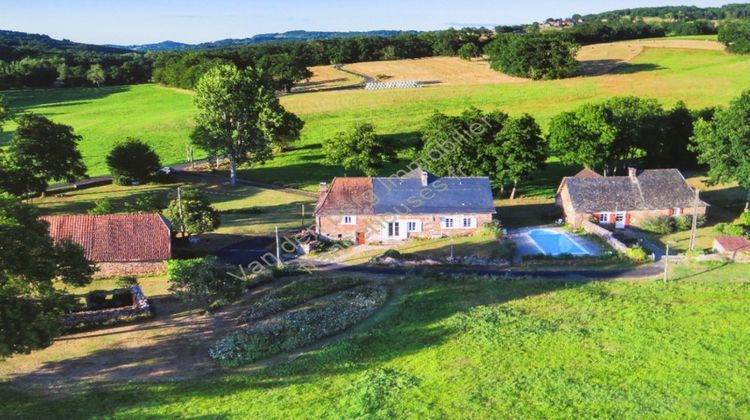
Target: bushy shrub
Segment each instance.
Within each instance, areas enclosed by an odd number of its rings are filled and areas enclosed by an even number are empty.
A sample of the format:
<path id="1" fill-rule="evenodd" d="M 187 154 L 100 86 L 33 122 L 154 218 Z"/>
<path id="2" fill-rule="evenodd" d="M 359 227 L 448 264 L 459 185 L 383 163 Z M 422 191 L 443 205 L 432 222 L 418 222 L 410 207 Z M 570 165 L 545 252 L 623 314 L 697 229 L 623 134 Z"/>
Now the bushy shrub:
<path id="1" fill-rule="evenodd" d="M 352 399 L 354 412 L 351 413 L 351 417 L 362 418 L 398 418 L 401 410 L 396 410 L 389 403 L 393 398 L 410 389 L 416 388 L 419 384 L 418 378 L 393 368 L 377 368 L 365 372 L 360 380 L 355 381 L 350 392 L 346 393 L 348 398 Z"/>
<path id="2" fill-rule="evenodd" d="M 746 234 L 746 229 L 742 226 L 735 224 L 719 223 L 714 226 L 714 231 L 718 233 L 723 235 L 734 236 L 742 236 Z"/>
<path id="3" fill-rule="evenodd" d="M 735 224 L 744 226 L 749 227 L 750 227 L 750 211 L 748 211 L 742 213 L 735 223 Z"/>
<path id="4" fill-rule="evenodd" d="M 645 249 L 639 246 L 635 246 L 628 248 L 625 252 L 626 257 L 632 261 L 636 263 L 644 263 L 649 260 L 649 255 Z"/>
<path id="5" fill-rule="evenodd" d="M 112 200 L 106 199 L 100 199 L 102 200 L 97 200 L 94 207 L 88 210 L 88 215 L 100 215 L 111 214 L 115 213 L 115 206 Z"/>
<path id="6" fill-rule="evenodd" d="M 313 277 L 297 280 L 267 294 L 252 304 L 249 309 L 242 314 L 240 319 L 243 323 L 265 318 L 269 316 L 301 304 L 311 299 L 331 293 L 360 285 L 365 281 L 361 279 L 346 277 L 333 278 L 323 277 Z"/>
<path id="7" fill-rule="evenodd" d="M 383 258 L 390 258 L 399 259 L 403 258 L 402 254 L 398 251 L 393 249 L 386 250 L 382 255 Z"/>
<path id="8" fill-rule="evenodd" d="M 683 215 L 674 217 L 674 226 L 676 231 L 686 231 L 692 229 L 692 223 L 693 219 L 692 215 Z M 698 215 L 696 223 L 697 227 L 701 227 L 705 225 L 706 221 L 705 215 Z"/>
<path id="9" fill-rule="evenodd" d="M 675 219 L 665 216 L 656 216 L 647 218 L 642 221 L 640 226 L 643 230 L 659 234 L 668 234 L 673 232 L 675 228 Z"/>
<path id="10" fill-rule="evenodd" d="M 498 239 L 502 237 L 502 226 L 500 222 L 495 220 L 482 224 L 482 232 L 486 234 L 492 235 L 494 237 Z"/>
<path id="11" fill-rule="evenodd" d="M 241 278 L 227 274 L 213 255 L 208 257 L 182 260 L 171 260 L 167 262 L 168 276 L 170 284 L 169 290 L 182 300 L 192 302 L 197 302 L 208 308 L 217 301 L 230 301 L 239 297 L 245 287 L 245 281 Z"/>
<path id="12" fill-rule="evenodd" d="M 129 138 L 123 142 L 116 145 L 111 151 L 106 158 L 107 165 L 113 178 L 114 183 L 121 185 L 126 185 L 136 182 L 142 183 L 148 181 L 154 173 L 160 169 L 161 165 L 159 157 L 149 145 L 138 139 Z"/>
<path id="13" fill-rule="evenodd" d="M 209 351 L 210 356 L 219 363 L 226 366 L 236 366 L 256 361 L 269 356 L 301 347 L 342 331 L 367 318 L 383 304 L 388 296 L 386 286 L 378 285 L 376 286 L 360 286 L 319 300 L 313 304 L 257 323 L 253 323 L 220 339 Z"/>

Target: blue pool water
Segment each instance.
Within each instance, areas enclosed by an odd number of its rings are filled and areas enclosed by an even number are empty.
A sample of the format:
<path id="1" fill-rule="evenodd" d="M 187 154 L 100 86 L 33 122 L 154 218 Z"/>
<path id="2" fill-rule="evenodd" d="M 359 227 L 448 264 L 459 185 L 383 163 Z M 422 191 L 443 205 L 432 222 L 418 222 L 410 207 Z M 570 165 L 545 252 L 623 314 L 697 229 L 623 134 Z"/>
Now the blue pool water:
<path id="1" fill-rule="evenodd" d="M 559 232 L 543 229 L 536 229 L 526 233 L 529 237 L 545 255 L 558 255 L 562 254 L 581 255 L 588 255 L 589 253 L 571 239 L 567 234 Z"/>

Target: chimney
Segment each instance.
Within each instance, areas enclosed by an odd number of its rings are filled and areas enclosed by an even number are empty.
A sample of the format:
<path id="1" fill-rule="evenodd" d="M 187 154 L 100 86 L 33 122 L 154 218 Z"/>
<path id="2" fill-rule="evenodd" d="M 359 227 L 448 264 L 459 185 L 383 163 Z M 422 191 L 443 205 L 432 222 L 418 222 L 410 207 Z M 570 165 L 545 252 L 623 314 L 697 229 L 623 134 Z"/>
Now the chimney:
<path id="1" fill-rule="evenodd" d="M 420 174 L 421 176 L 421 184 L 424 188 L 425 187 L 428 185 L 428 177 L 429 175 L 427 171 L 421 170 Z"/>
<path id="2" fill-rule="evenodd" d="M 630 179 L 632 182 L 636 182 L 637 180 L 637 169 L 635 168 L 629 167 L 628 170 L 628 175 Z"/>
<path id="3" fill-rule="evenodd" d="M 328 191 L 328 187 L 326 182 L 320 182 L 319 187 L 319 194 L 320 196 L 324 196 L 327 192 Z"/>

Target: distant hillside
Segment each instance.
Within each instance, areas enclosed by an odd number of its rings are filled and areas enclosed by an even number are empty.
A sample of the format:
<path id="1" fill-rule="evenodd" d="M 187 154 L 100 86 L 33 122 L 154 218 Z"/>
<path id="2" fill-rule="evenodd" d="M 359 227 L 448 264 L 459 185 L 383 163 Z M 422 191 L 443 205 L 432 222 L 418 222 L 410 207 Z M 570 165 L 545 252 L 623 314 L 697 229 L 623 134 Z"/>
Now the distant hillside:
<path id="1" fill-rule="evenodd" d="M 382 30 L 359 32 L 334 32 L 297 30 L 280 33 L 259 34 L 248 38 L 232 39 L 225 39 L 216 41 L 197 44 L 189 44 L 172 41 L 167 41 L 151 44 L 133 45 L 125 46 L 109 45 L 112 47 L 144 52 L 149 51 L 166 51 L 190 49 L 199 49 L 261 43 L 285 41 L 305 41 L 309 40 L 364 36 L 375 36 L 390 37 L 404 32 L 413 33 L 417 31 L 404 31 Z"/>
<path id="2" fill-rule="evenodd" d="M 618 20 L 625 17 L 630 19 L 647 17 L 674 20 L 687 20 L 689 21 L 701 19 L 711 20 L 740 19 L 750 18 L 750 3 L 738 3 L 734 4 L 729 4 L 719 7 L 675 6 L 648 7 L 614 10 L 596 14 L 580 15 L 574 15 L 573 19 L 581 19 L 586 22 L 591 22 L 605 20 Z"/>
<path id="3" fill-rule="evenodd" d="M 106 45 L 109 47 L 124 49 L 131 51 L 143 52 L 154 51 L 171 51 L 184 49 L 193 47 L 193 45 L 184 43 L 169 40 L 161 42 L 149 44 L 135 45 L 120 46 L 116 45 Z"/>
<path id="4" fill-rule="evenodd" d="M 36 58 L 54 56 L 63 53 L 75 53 L 82 52 L 104 54 L 120 54 L 132 52 L 125 49 L 108 46 L 94 45 L 73 42 L 65 39 L 61 40 L 54 39 L 46 35 L 25 33 L 23 32 L 0 30 L 0 60 L 9 61 L 16 60 L 27 57 L 31 57 Z"/>

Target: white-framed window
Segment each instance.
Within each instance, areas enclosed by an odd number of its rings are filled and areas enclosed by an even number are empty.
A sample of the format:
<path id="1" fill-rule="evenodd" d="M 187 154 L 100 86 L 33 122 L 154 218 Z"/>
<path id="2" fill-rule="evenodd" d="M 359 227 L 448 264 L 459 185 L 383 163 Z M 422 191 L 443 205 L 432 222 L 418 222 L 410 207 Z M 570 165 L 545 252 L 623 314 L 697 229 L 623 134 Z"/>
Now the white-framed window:
<path id="1" fill-rule="evenodd" d="M 445 217 L 447 218 L 442 218 L 441 221 L 442 228 L 448 229 L 452 229 L 454 226 L 454 219 L 449 217 Z"/>
<path id="2" fill-rule="evenodd" d="M 462 220 L 462 227 L 465 228 L 472 228 L 476 227 L 476 218 L 472 217 L 463 217 Z"/>
<path id="3" fill-rule="evenodd" d="M 677 207 L 673 208 L 673 215 L 675 216 L 679 216 L 683 214 L 683 209 L 680 207 Z"/>
<path id="4" fill-rule="evenodd" d="M 350 215 L 344 215 L 341 220 L 341 224 L 346 225 L 352 225 L 356 224 L 356 216 Z"/>
<path id="5" fill-rule="evenodd" d="M 609 213 L 600 213 L 598 218 L 600 223 L 609 223 Z"/>
<path id="6" fill-rule="evenodd" d="M 408 221 L 407 224 L 407 232 L 416 232 L 417 230 L 417 222 L 415 221 Z"/>
<path id="7" fill-rule="evenodd" d="M 625 218 L 625 214 L 623 213 L 617 213 L 615 219 L 616 223 L 620 223 L 624 222 Z"/>
<path id="8" fill-rule="evenodd" d="M 398 222 L 391 222 L 389 223 L 388 224 L 388 237 L 399 237 L 400 235 L 400 223 Z"/>

